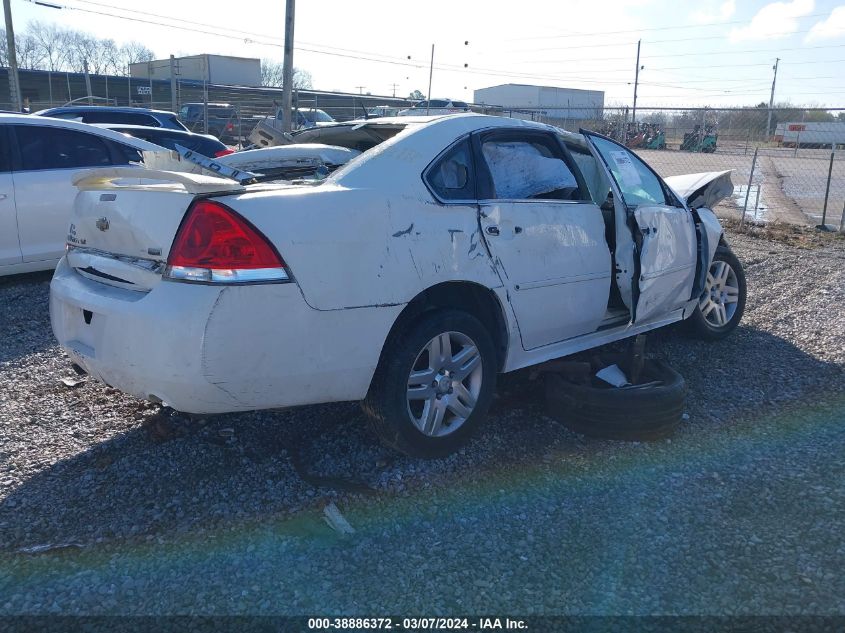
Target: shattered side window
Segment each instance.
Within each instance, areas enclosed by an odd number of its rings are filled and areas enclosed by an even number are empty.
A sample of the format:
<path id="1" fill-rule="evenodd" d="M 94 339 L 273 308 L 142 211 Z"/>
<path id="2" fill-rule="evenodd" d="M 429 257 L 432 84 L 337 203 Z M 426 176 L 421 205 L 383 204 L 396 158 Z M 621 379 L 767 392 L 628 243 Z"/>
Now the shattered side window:
<path id="1" fill-rule="evenodd" d="M 429 185 L 442 200 L 475 200 L 475 182 L 469 140 L 465 140 L 454 147 L 434 164 L 427 172 L 427 181 Z"/>
<path id="2" fill-rule="evenodd" d="M 619 188 L 626 204 L 632 207 L 644 205 L 659 205 L 670 204 L 667 200 L 659 179 L 635 154 L 623 147 L 611 141 L 597 137 L 593 137 L 592 142 L 605 161 Z"/>
<path id="3" fill-rule="evenodd" d="M 578 199 L 578 184 L 575 176 L 563 160 L 553 155 L 551 151 L 542 144 L 523 141 L 487 141 L 482 144 L 482 152 L 492 177 L 496 197 L 500 199 L 561 199 L 565 200 Z"/>
<path id="4" fill-rule="evenodd" d="M 570 154 L 584 177 L 592 201 L 599 205 L 606 201 L 610 190 L 610 183 L 605 175 L 604 171 L 595 158 L 589 151 L 568 144 Z"/>

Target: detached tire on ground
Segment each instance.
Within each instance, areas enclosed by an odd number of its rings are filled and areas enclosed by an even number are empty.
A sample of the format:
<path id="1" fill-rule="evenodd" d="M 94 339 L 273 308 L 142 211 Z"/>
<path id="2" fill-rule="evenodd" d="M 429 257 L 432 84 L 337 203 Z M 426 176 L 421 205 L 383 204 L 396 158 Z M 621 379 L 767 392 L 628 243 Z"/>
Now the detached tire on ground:
<path id="1" fill-rule="evenodd" d="M 465 443 L 486 415 L 494 393 L 497 370 L 496 354 L 491 335 L 480 321 L 468 313 L 456 310 L 437 310 L 425 313 L 393 332 L 386 343 L 369 391 L 362 405 L 374 431 L 384 443 L 408 455 L 419 457 L 438 457 L 454 452 Z"/>
<path id="2" fill-rule="evenodd" d="M 642 383 L 660 381 L 659 385 L 622 388 L 598 385 L 598 378 L 594 384 L 576 384 L 555 373 L 546 374 L 546 403 L 548 414 L 573 431 L 595 438 L 626 440 L 654 440 L 664 438 L 672 434 L 678 426 L 684 412 L 688 388 L 683 377 L 662 361 L 645 360 Z"/>

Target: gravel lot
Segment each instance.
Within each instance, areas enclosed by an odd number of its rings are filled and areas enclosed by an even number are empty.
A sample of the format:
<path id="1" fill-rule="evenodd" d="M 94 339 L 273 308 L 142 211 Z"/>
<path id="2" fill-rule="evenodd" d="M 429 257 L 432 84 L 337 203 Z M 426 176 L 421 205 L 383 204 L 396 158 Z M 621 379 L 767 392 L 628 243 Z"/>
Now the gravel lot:
<path id="1" fill-rule="evenodd" d="M 689 340 L 674 329 L 650 336 L 649 351 L 669 359 L 690 385 L 689 418 L 674 439 L 653 443 L 595 442 L 568 432 L 543 414 L 542 385 L 528 370 L 502 377 L 493 413 L 483 433 L 458 455 L 430 462 L 397 457 L 371 438 L 354 403 L 194 419 L 174 416 L 91 381 L 69 388 L 60 379 L 75 377 L 51 336 L 47 310 L 48 276 L 0 280 L 0 614 L 435 614 L 464 613 L 555 614 L 845 614 L 845 309 L 845 241 L 830 239 L 801 248 L 757 236 L 732 234 L 730 241 L 746 267 L 750 293 L 744 325 L 726 342 L 710 345 Z M 357 532 L 344 536 L 325 525 L 322 509 L 334 501 Z"/>
<path id="2" fill-rule="evenodd" d="M 762 149 L 755 168 L 753 184 L 761 187 L 761 205 L 767 207 L 769 220 L 815 226 L 821 222 L 829 165 L 830 151 L 801 149 L 796 157 L 789 149 Z M 746 154 L 739 150 L 719 150 L 715 153 L 707 154 L 675 151 L 637 150 L 639 154 L 664 177 L 676 175 L 710 171 L 731 170 L 736 194 L 740 194 L 748 184 L 754 147 Z M 835 227 L 839 226 L 845 199 L 845 160 L 838 154 L 833 167 L 826 222 Z M 719 204 L 718 211 L 725 212 L 736 208 L 735 200 L 728 199 Z M 752 195 L 748 205 L 753 209 L 756 189 L 752 188 Z M 745 200 L 740 196 L 739 213 Z"/>

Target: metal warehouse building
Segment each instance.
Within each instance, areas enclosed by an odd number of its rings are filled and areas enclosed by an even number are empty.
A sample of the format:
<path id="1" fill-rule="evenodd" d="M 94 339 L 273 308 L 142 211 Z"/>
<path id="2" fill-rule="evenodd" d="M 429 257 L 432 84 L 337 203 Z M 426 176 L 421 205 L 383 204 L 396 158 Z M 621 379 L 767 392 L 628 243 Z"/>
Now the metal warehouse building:
<path id="1" fill-rule="evenodd" d="M 604 92 L 566 88 L 520 84 L 505 84 L 474 90 L 474 103 L 499 106 L 506 112 L 511 112 L 514 116 L 538 113 L 547 118 L 574 119 L 591 119 L 600 118 L 604 104 Z"/>
<path id="2" fill-rule="evenodd" d="M 182 80 L 206 81 L 215 84 L 246 86 L 261 86 L 261 64 L 259 59 L 205 54 L 173 58 L 173 73 Z M 171 59 L 163 59 L 130 64 L 130 75 L 135 78 L 169 80 L 171 75 Z"/>

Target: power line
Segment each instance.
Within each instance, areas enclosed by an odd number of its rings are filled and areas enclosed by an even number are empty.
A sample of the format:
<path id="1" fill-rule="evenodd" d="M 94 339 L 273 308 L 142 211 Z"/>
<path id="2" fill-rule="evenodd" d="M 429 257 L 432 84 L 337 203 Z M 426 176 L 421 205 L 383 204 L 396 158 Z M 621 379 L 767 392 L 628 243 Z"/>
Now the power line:
<path id="1" fill-rule="evenodd" d="M 245 31 L 228 29 L 229 33 L 222 33 L 195 27 L 201 26 L 207 29 L 224 29 L 213 25 L 189 21 L 131 9 L 125 9 L 89 0 L 75 0 L 82 3 L 190 25 L 182 26 L 70 5 L 50 5 L 55 8 L 61 8 L 161 27 L 169 28 L 241 41 L 246 41 L 241 37 L 230 33 L 238 33 L 248 36 L 247 43 L 283 48 L 280 43 L 255 39 L 267 37 Z M 625 80 L 596 79 L 560 73 L 523 73 L 518 71 L 490 68 L 470 68 L 449 64 L 436 64 L 435 68 L 441 71 L 510 78 L 555 81 L 568 81 L 606 85 L 622 85 L 631 83 Z M 406 67 L 423 68 L 423 64 L 383 55 L 310 43 L 305 46 L 296 46 L 298 51 Z M 771 53 L 783 51 L 834 48 L 843 48 L 841 44 L 810 47 L 767 49 L 754 49 L 721 52 L 653 55 L 649 59 L 669 57 L 703 56 L 762 52 Z M 629 60 L 629 57 L 606 57 L 592 60 L 577 59 L 555 60 L 554 63 L 575 62 L 582 64 L 589 61 L 602 62 L 618 60 Z M 768 63 L 749 64 L 708 65 L 708 68 L 769 66 Z M 674 67 L 648 69 L 659 71 L 699 68 L 698 66 L 678 66 Z M 834 63 L 845 60 L 820 60 L 818 61 L 792 62 L 791 64 Z M 604 73 L 625 72 L 623 68 L 599 71 Z M 662 30 L 673 27 L 656 27 L 648 30 Z M 713 78 L 713 82 L 730 81 Z"/>

